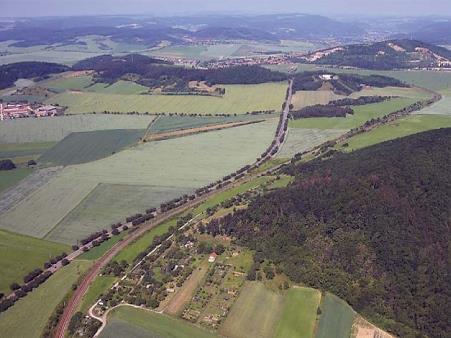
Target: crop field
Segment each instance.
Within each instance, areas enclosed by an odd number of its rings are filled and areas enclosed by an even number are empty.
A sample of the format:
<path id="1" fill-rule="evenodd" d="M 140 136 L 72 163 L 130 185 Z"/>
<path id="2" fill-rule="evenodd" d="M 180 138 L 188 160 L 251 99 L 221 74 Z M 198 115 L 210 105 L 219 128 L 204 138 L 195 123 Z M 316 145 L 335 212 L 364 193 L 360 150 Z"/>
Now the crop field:
<path id="1" fill-rule="evenodd" d="M 76 132 L 100 130 L 121 129 L 146 129 L 151 121 L 154 119 L 154 116 L 122 115 L 100 115 L 86 114 L 88 115 L 66 116 L 47 118 L 29 118 L 3 121 L 0 125 L 0 144 L 13 143 L 48 142 L 59 141 L 71 133 Z"/>
<path id="2" fill-rule="evenodd" d="M 386 141 L 433 129 L 451 127 L 451 117 L 444 115 L 412 115 L 376 128 L 368 132 L 354 136 L 345 142 L 349 145 L 346 147 L 341 147 L 341 150 L 346 151 L 351 151 L 369 146 Z"/>
<path id="3" fill-rule="evenodd" d="M 275 114 L 260 114 L 258 115 L 248 115 L 226 116 L 161 116 L 156 119 L 149 129 L 149 133 L 157 133 L 178 130 L 188 129 L 211 125 L 229 123 L 233 122 L 252 121 L 266 119 L 278 116 Z"/>
<path id="4" fill-rule="evenodd" d="M 313 338 L 318 307 L 321 299 L 321 294 L 319 290 L 308 288 L 291 288 L 286 295 L 285 298 L 282 315 L 277 327 L 275 337 L 280 338 L 300 337 L 307 338 Z"/>
<path id="5" fill-rule="evenodd" d="M 346 117 L 338 117 L 304 118 L 290 121 L 289 126 L 293 128 L 322 129 L 351 129 L 363 125 L 365 122 L 374 118 L 381 117 L 387 114 L 395 111 L 414 103 L 417 99 L 407 98 L 396 98 L 384 102 L 353 107 L 354 114 Z"/>
<path id="6" fill-rule="evenodd" d="M 349 97 L 353 98 L 357 98 L 361 96 L 395 96 L 407 98 L 414 98 L 418 100 L 428 98 L 432 95 L 430 93 L 420 88 L 414 88 L 416 87 L 410 88 L 392 87 L 378 88 L 372 87 L 370 88 L 365 88 L 360 91 L 352 93 Z"/>
<path id="7" fill-rule="evenodd" d="M 0 231 L 0 269 L 2 272 L 2 276 L 0 279 L 0 292 L 5 294 L 9 293 L 9 285 L 14 282 L 21 283 L 24 276 L 35 268 L 42 267 L 44 263 L 50 258 L 61 254 L 62 252 L 70 250 L 70 247 L 65 245 L 16 234 L 4 231 Z"/>
<path id="8" fill-rule="evenodd" d="M 113 223 L 124 220 L 125 216 L 141 212 L 150 207 L 158 207 L 161 203 L 186 194 L 192 193 L 193 189 L 189 188 L 185 189 L 176 187 L 152 186 L 141 186 L 114 184 L 99 184 L 92 192 L 65 217 L 58 224 L 52 231 L 47 234 L 46 238 L 59 242 L 68 243 L 73 243 L 74 239 L 82 238 L 97 230 L 107 229 Z"/>
<path id="9" fill-rule="evenodd" d="M 413 114 L 419 114 L 446 115 L 451 116 L 451 90 L 441 91 L 442 97 L 442 99 L 434 104 L 421 110 L 421 111 L 416 112 Z"/>
<path id="10" fill-rule="evenodd" d="M 220 330 L 221 334 L 230 337 L 273 337 L 276 328 L 283 312 L 283 296 L 268 289 L 262 283 L 254 282 L 249 282 L 241 289 L 239 297 L 233 305 L 228 316 Z"/>
<path id="11" fill-rule="evenodd" d="M 243 114 L 247 112 L 259 110 L 273 110 L 280 111 L 284 98 L 287 87 L 285 83 L 267 83 L 269 84 L 249 85 L 220 85 L 226 89 L 226 94 L 222 97 L 187 95 L 128 95 L 82 92 L 66 92 L 53 96 L 46 101 L 49 103 L 57 103 L 68 108 L 67 113 L 78 113 L 112 111 L 125 113 L 132 111 L 155 113 L 164 112 L 169 113 L 173 112 L 184 113 L 198 113 L 202 114 L 231 113 Z"/>
<path id="12" fill-rule="evenodd" d="M 75 132 L 70 134 L 54 146 L 45 152 L 38 160 L 40 164 L 53 165 L 61 165 L 65 166 L 70 165 L 89 162 L 103 158 L 113 154 L 125 148 L 138 142 L 140 138 L 144 135 L 146 129 L 118 129 L 116 130 L 103 130 L 87 132 Z"/>
<path id="13" fill-rule="evenodd" d="M 26 158 L 24 157 L 36 158 L 48 149 L 54 146 L 56 144 L 53 142 L 45 142 L 41 143 L 14 143 L 0 144 L 0 158 L 8 158 L 12 159 L 17 158 Z"/>
<path id="14" fill-rule="evenodd" d="M 112 219 L 110 213 L 120 212 L 121 218 L 128 214 L 125 210 L 135 211 L 135 205 L 140 206 L 146 203 L 146 208 L 163 198 L 160 192 L 167 193 L 170 187 L 183 193 L 212 182 L 254 161 L 257 156 L 263 152 L 271 141 L 275 130 L 275 121 L 267 121 L 261 123 L 163 141 L 142 144 L 97 161 L 66 167 L 46 184 L 27 196 L 13 208 L 0 216 L 0 228 L 31 235 L 41 238 L 47 236 L 52 239 L 63 238 L 63 232 L 57 228 L 65 229 L 64 241 L 69 242 L 70 233 L 72 233 L 71 244 L 88 230 L 87 226 L 81 229 L 76 221 L 70 221 L 74 225 L 72 230 L 67 229 L 66 219 L 72 219 L 69 213 L 86 198 L 91 191 L 100 183 L 122 185 L 155 186 L 155 201 L 148 199 L 143 202 L 133 189 L 128 189 L 129 195 L 121 194 L 121 200 L 127 201 L 122 204 L 113 191 L 98 197 L 89 209 L 83 212 L 97 227 L 107 227 Z M 114 198 L 120 209 L 114 212 L 108 207 Z M 145 196 L 149 196 L 149 190 L 144 189 Z M 109 212 L 101 212 L 104 207 Z"/>
<path id="15" fill-rule="evenodd" d="M 336 100 L 344 97 L 345 96 L 335 94 L 332 90 L 318 90 L 316 91 L 298 91 L 294 94 L 292 98 L 293 110 L 297 110 L 305 107 L 317 104 L 327 104 L 332 100 Z"/>
<path id="16" fill-rule="evenodd" d="M 17 168 L 17 169 L 5 171 L 0 171 L 0 192 L 9 188 L 15 185 L 29 175 L 32 171 L 32 169 L 28 168 Z"/>
<path id="17" fill-rule="evenodd" d="M 19 301 L 7 311 L 0 314 L 0 331 L 3 337 L 17 337 L 40 338 L 49 318 L 58 304 L 62 301 L 64 297 L 71 289 L 73 283 L 90 267 L 91 263 L 86 261 L 75 261 L 57 272 L 43 284 L 38 288 Z"/>
<path id="18" fill-rule="evenodd" d="M 137 95 L 148 92 L 149 88 L 136 83 L 131 81 L 126 81 L 120 80 L 111 85 L 104 83 L 97 83 L 85 89 L 85 91 L 93 92 L 98 93 L 112 94 L 131 95 Z"/>
<path id="19" fill-rule="evenodd" d="M 47 80 L 40 82 L 39 85 L 49 89 L 54 90 L 58 92 L 66 90 L 83 90 L 91 85 L 92 85 L 92 77 L 89 75 L 82 75 L 84 76 L 63 77 L 59 77 L 55 79 Z"/>
<path id="20" fill-rule="evenodd" d="M 316 337 L 317 338 L 327 338 L 331 337 L 342 338 L 349 338 L 351 333 L 353 322 L 356 314 L 350 306 L 346 302 L 331 294 L 327 293 L 320 304 L 321 312 Z"/>
<path id="21" fill-rule="evenodd" d="M 166 337 L 189 338 L 195 337 L 198 338 L 207 338 L 218 337 L 213 333 L 188 323 L 188 322 L 173 318 L 169 316 L 131 307 L 119 307 L 110 314 L 109 322 L 104 330 L 99 336 L 101 338 L 115 338 L 119 337 L 123 338 L 148 337 Z"/>
<path id="22" fill-rule="evenodd" d="M 286 140 L 277 156 L 283 158 L 291 158 L 297 153 L 309 150 L 327 141 L 338 137 L 341 135 L 346 133 L 348 131 L 345 129 L 317 129 L 295 128 L 289 128 L 288 135 Z"/>

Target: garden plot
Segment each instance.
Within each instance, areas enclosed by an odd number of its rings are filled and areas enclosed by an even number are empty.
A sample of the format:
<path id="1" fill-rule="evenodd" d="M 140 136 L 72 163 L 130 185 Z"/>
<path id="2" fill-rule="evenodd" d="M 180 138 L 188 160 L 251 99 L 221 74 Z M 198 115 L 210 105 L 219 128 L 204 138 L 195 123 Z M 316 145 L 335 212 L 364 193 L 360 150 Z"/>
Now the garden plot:
<path id="1" fill-rule="evenodd" d="M 67 113 L 84 113 L 109 111 L 126 113 L 131 111 L 155 113 L 163 112 L 168 113 L 198 113 L 202 114 L 233 113 L 242 114 L 253 111 L 264 110 L 273 110 L 280 111 L 285 95 L 287 87 L 286 83 L 268 83 L 255 85 L 220 85 L 227 90 L 225 95 L 221 97 L 194 95 L 126 95 L 106 93 L 78 92 L 66 92 L 53 96 L 45 102 L 50 103 L 57 103 L 68 108 Z"/>
<path id="2" fill-rule="evenodd" d="M 154 118 L 154 116 L 140 115 L 90 115 L 66 116 L 43 118 L 29 118 L 3 121 L 0 124 L 0 143 L 13 143 L 42 142 L 59 141 L 68 135 L 73 132 L 118 129 L 146 129 L 150 123 Z"/>
<path id="3" fill-rule="evenodd" d="M 316 129 L 294 128 L 289 128 L 288 135 L 286 140 L 277 156 L 283 158 L 291 158 L 296 154 L 302 152 L 307 151 L 330 140 L 334 139 L 346 133 L 348 131 L 345 129 Z"/>
<path id="4" fill-rule="evenodd" d="M 144 202 L 148 205 L 156 204 L 167 191 L 168 187 L 174 188 L 174 193 L 178 189 L 181 194 L 214 181 L 250 163 L 267 148 L 273 138 L 276 121 L 270 121 L 208 133 L 157 142 L 145 143 L 97 161 L 65 167 L 57 176 L 0 217 L 0 228 L 40 237 L 46 236 L 51 230 L 50 237 L 58 231 L 59 225 L 63 226 L 64 222 L 60 223 L 99 183 L 142 186 L 155 186 L 156 192 L 166 191 L 162 194 L 157 193 Z M 126 216 L 143 203 L 138 195 L 130 188 L 127 195 L 118 196 L 128 202 L 121 205 L 122 218 Z M 97 198 L 91 210 L 95 211 L 106 207 L 112 195 Z M 112 218 L 108 213 L 108 218 L 95 218 L 96 226 L 107 227 Z M 65 237 L 64 241 L 72 243 L 81 238 L 73 231 L 73 238 Z M 72 226 L 78 226 L 76 220 L 70 217 Z M 87 219 L 93 216 L 88 209 Z M 150 197 L 150 191 L 146 190 L 145 194 Z"/>

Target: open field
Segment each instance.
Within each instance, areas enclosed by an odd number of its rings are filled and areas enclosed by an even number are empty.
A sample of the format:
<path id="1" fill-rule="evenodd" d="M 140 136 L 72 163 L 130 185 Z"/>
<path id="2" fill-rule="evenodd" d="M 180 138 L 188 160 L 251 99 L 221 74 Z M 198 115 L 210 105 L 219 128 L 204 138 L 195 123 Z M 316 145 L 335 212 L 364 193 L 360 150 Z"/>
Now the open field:
<path id="1" fill-rule="evenodd" d="M 351 129 L 363 125 L 365 122 L 374 118 L 381 117 L 387 114 L 396 111 L 413 103 L 417 100 L 410 98 L 396 98 L 384 102 L 353 107 L 354 114 L 344 118 L 342 117 L 304 118 L 290 121 L 289 126 L 293 128 L 322 129 Z"/>
<path id="2" fill-rule="evenodd" d="M 353 322 L 356 314 L 350 306 L 346 302 L 331 294 L 327 293 L 326 294 L 322 301 L 320 306 L 321 310 L 321 315 L 319 321 L 316 338 L 328 338 L 332 337 L 341 338 L 349 338 L 351 333 Z"/>
<path id="3" fill-rule="evenodd" d="M 119 115 L 89 115 L 66 116 L 43 118 L 29 118 L 3 121 L 0 124 L 0 143 L 15 143 L 46 142 L 59 141 L 68 135 L 73 132 L 118 129 L 146 129 L 155 116 Z"/>
<path id="4" fill-rule="evenodd" d="M 103 130 L 87 132 L 75 132 L 70 134 L 54 146 L 42 154 L 38 160 L 40 164 L 53 165 L 61 165 L 65 166 L 70 165 L 89 162 L 103 158 L 115 153 L 130 145 L 137 143 L 145 133 L 145 129 L 115 129 L 111 130 Z"/>
<path id="5" fill-rule="evenodd" d="M 395 337 L 382 330 L 376 327 L 372 324 L 368 322 L 360 316 L 357 316 L 354 321 L 350 338 L 375 338 L 373 337 L 380 338 L 393 338 Z"/>
<path id="6" fill-rule="evenodd" d="M 67 243 L 72 243 L 91 230 L 88 226 L 81 227 L 76 218 L 71 220 L 69 229 L 64 220 L 73 209 L 86 198 L 89 193 L 100 183 L 133 186 L 153 186 L 156 198 L 145 200 L 146 208 L 161 201 L 159 191 L 165 193 L 173 188 L 183 194 L 196 188 L 215 181 L 224 176 L 253 161 L 269 145 L 274 133 L 275 121 L 267 121 L 262 123 L 157 142 L 145 143 L 97 161 L 66 167 L 49 182 L 26 197 L 12 209 L 0 216 L 0 228 L 39 237 L 45 236 L 54 240 L 63 240 Z M 121 218 L 128 214 L 127 210 L 133 211 L 143 203 L 132 187 L 127 187 L 129 195 L 121 195 L 121 201 L 113 191 L 105 196 L 99 196 L 86 212 L 94 227 L 106 228 L 120 211 Z M 108 206 L 114 199 L 119 201 L 120 210 L 114 211 Z M 144 196 L 149 196 L 147 190 Z"/>
<path id="7" fill-rule="evenodd" d="M 286 295 L 282 315 L 277 327 L 275 337 L 280 338 L 300 337 L 305 338 L 313 338 L 316 319 L 317 315 L 317 311 L 321 298 L 321 294 L 319 290 L 308 288 L 291 288 Z"/>
<path id="8" fill-rule="evenodd" d="M 297 153 L 309 150 L 327 141 L 338 137 L 343 134 L 347 133 L 347 130 L 339 129 L 316 129 L 294 128 L 290 128 L 288 132 L 287 138 L 280 151 L 277 155 L 278 157 L 287 158 L 291 158 Z"/>
<path id="9" fill-rule="evenodd" d="M 47 238 L 55 241 L 67 243 L 73 243 L 74 239 L 79 239 L 84 237 L 95 231 L 109 228 L 110 224 L 124 220 L 126 216 L 140 212 L 150 207 L 158 207 L 161 203 L 194 191 L 190 188 L 185 188 L 158 186 L 111 184 L 103 184 L 101 183 L 90 193 L 68 214 L 58 224 L 46 237 Z"/>
<path id="10" fill-rule="evenodd" d="M 292 98 L 293 110 L 298 110 L 305 107 L 317 104 L 327 104 L 332 100 L 336 100 L 344 97 L 345 96 L 335 94 L 332 90 L 318 90 L 316 91 L 298 91 L 294 94 Z"/>
<path id="11" fill-rule="evenodd" d="M 149 133 L 158 133 L 176 130 L 190 129 L 204 126 L 228 123 L 233 122 L 249 121 L 265 119 L 278 116 L 275 114 L 260 114 L 258 115 L 248 115 L 226 116 L 177 116 L 159 116 L 149 129 Z"/>
<path id="12" fill-rule="evenodd" d="M 149 88 L 136 83 L 131 81 L 125 81 L 121 80 L 111 84 L 101 83 L 97 83 L 89 87 L 85 88 L 85 92 L 86 91 L 98 93 L 112 94 L 131 95 L 137 95 L 148 92 Z"/>
<path id="13" fill-rule="evenodd" d="M 424 99 L 431 97 L 430 93 L 420 88 L 412 87 L 413 88 L 391 87 L 378 88 L 372 87 L 368 87 L 370 88 L 365 88 L 360 91 L 352 93 L 349 97 L 353 98 L 357 98 L 363 96 L 395 96 L 407 98 Z"/>
<path id="14" fill-rule="evenodd" d="M 267 83 L 269 84 L 249 85 L 220 85 L 226 89 L 226 94 L 222 97 L 187 95 L 128 95 L 82 92 L 66 92 L 53 96 L 46 101 L 49 103 L 57 103 L 63 106 L 69 106 L 67 113 L 78 113 L 111 111 L 120 112 L 128 112 L 133 111 L 155 113 L 164 112 L 169 113 L 173 112 L 184 113 L 198 113 L 202 114 L 213 113 L 232 113 L 243 114 L 247 112 L 259 110 L 273 110 L 280 111 L 284 98 L 287 87 L 285 83 Z"/>
<path id="15" fill-rule="evenodd" d="M 441 91 L 442 96 L 441 100 L 426 108 L 414 113 L 415 114 L 429 114 L 446 115 L 451 116 L 451 90 L 447 90 L 445 91 Z"/>
<path id="16" fill-rule="evenodd" d="M 99 299 L 100 295 L 106 291 L 111 288 L 111 287 L 118 278 L 111 276 L 98 276 L 90 286 L 86 294 L 84 295 L 80 309 L 83 313 L 87 313 L 90 307 Z"/>
<path id="17" fill-rule="evenodd" d="M 65 245 L 16 234 L 4 231 L 0 231 L 0 269 L 2 273 L 0 280 L 0 292 L 5 294 L 9 293 L 9 285 L 14 282 L 23 283 L 22 278 L 31 271 L 36 268 L 42 268 L 43 264 L 52 257 L 59 255 L 64 251 L 68 252 L 71 248 Z"/>
<path id="18" fill-rule="evenodd" d="M 150 311 L 129 307 L 123 307 L 116 308 L 110 315 L 109 323 L 99 337 L 102 338 L 107 338 L 158 337 L 190 338 L 194 337 L 199 338 L 209 338 L 216 337 L 216 335 L 206 330 L 190 324 L 188 322 L 173 318 L 166 315 L 160 314 Z"/>
<path id="19" fill-rule="evenodd" d="M 368 132 L 356 135 L 345 142 L 349 145 L 346 147 L 340 147 L 341 150 L 346 151 L 351 151 L 369 146 L 386 141 L 433 129 L 451 127 L 451 117 L 442 115 L 413 115 L 400 119 L 376 128 Z"/>
<path id="20" fill-rule="evenodd" d="M 17 337 L 40 338 L 49 318 L 58 304 L 62 301 L 64 297 L 71 289 L 72 285 L 89 267 L 92 263 L 84 261 L 75 261 L 57 272 L 43 284 L 24 298 L 20 300 L 12 307 L 7 311 L 0 314 L 0 331 L 4 337 Z"/>
<path id="21" fill-rule="evenodd" d="M 43 81 L 39 83 L 39 87 L 40 86 L 56 91 L 60 92 L 66 90 L 83 90 L 93 84 L 91 75 L 84 75 L 80 76 L 64 77 L 60 76 L 54 79 L 48 80 Z"/>
<path id="22" fill-rule="evenodd" d="M 124 231 L 117 235 L 113 236 L 108 240 L 93 248 L 87 252 L 84 253 L 79 256 L 78 259 L 83 260 L 95 260 L 101 257 L 118 242 L 123 240 L 123 238 L 130 232 L 128 231 Z"/>
<path id="23" fill-rule="evenodd" d="M 231 310 L 220 330 L 221 333 L 229 337 L 273 337 L 276 328 L 283 312 L 283 296 L 268 289 L 262 283 L 254 282 L 247 282 L 241 291 L 239 297 L 233 305 Z"/>
<path id="24" fill-rule="evenodd" d="M 0 192 L 9 188 L 15 185 L 29 175 L 32 171 L 32 169 L 28 168 L 17 168 L 17 169 L 5 171 L 0 171 Z"/>
<path id="25" fill-rule="evenodd" d="M 0 144 L 0 158 L 8 158 L 12 159 L 16 164 L 15 158 L 23 158 L 28 157 L 37 159 L 36 158 L 48 149 L 54 146 L 56 144 L 53 142 L 45 142 L 41 143 L 12 143 Z"/>

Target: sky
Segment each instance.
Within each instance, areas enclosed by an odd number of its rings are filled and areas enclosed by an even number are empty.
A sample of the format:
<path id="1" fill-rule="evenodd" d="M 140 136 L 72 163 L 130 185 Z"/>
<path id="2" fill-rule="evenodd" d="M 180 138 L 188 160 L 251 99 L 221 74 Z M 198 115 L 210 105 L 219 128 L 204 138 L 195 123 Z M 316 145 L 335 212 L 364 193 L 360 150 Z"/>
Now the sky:
<path id="1" fill-rule="evenodd" d="M 397 16 L 443 15 L 451 17 L 451 0 L 314 0 L 183 0 L 0 0 L 0 16 L 7 17 L 52 16 L 85 15 L 107 15 L 136 14 L 162 16 L 173 15 L 186 15 L 212 13 L 245 14 L 290 13 L 295 12 L 328 15 L 362 14 L 367 15 L 378 15 L 383 14 Z"/>

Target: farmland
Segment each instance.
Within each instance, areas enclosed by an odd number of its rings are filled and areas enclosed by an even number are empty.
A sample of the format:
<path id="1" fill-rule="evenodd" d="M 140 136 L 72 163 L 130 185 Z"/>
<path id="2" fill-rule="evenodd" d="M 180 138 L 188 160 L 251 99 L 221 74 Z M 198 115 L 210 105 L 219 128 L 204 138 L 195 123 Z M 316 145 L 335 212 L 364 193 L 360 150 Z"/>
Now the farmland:
<path id="1" fill-rule="evenodd" d="M 294 110 L 298 110 L 305 107 L 317 104 L 327 104 L 332 100 L 336 100 L 344 97 L 336 94 L 330 90 L 318 90 L 316 91 L 298 91 L 293 95 L 292 102 Z"/>
<path id="2" fill-rule="evenodd" d="M 5 171 L 0 171 L 0 192 L 9 188 L 13 186 L 29 175 L 32 171 L 32 169 L 28 168 L 17 168 L 17 169 Z"/>
<path id="3" fill-rule="evenodd" d="M 306 151 L 327 141 L 338 137 L 343 134 L 347 133 L 347 130 L 339 129 L 317 129 L 295 128 L 289 128 L 288 135 L 286 140 L 277 156 L 284 158 L 291 158 L 297 153 L 301 152 Z"/>
<path id="4" fill-rule="evenodd" d="M 125 81 L 121 80 L 112 84 L 98 83 L 86 88 L 85 90 L 90 92 L 110 94 L 131 95 L 138 95 L 142 93 L 148 92 L 149 88 L 130 81 Z"/>
<path id="5" fill-rule="evenodd" d="M 18 143 L 41 142 L 48 142 L 59 141 L 71 133 L 75 132 L 116 129 L 146 129 L 155 116 L 117 115 L 90 115 L 66 116 L 47 118 L 41 118 L 37 119 L 31 118 L 11 120 L 3 121 L 0 125 L 0 143 Z"/>
<path id="6" fill-rule="evenodd" d="M 119 151 L 126 147 L 138 142 L 140 138 L 144 135 L 145 129 L 114 129 L 112 130 L 103 130 L 87 132 L 76 132 L 70 134 L 50 149 L 45 152 L 39 159 L 39 164 L 56 165 L 64 165 L 62 166 L 84 163 L 100 159 L 106 157 Z"/>
<path id="7" fill-rule="evenodd" d="M 216 337 L 215 334 L 180 320 L 161 314 L 157 314 L 154 312 L 128 307 L 119 307 L 109 315 L 113 318 L 99 337 L 101 338 L 118 337 L 166 337 L 189 338 L 193 337 L 200 338 L 209 338 Z"/>
<path id="8" fill-rule="evenodd" d="M 59 255 L 64 251 L 71 250 L 68 246 L 21 235 L 19 235 L 4 231 L 0 231 L 0 269 L 2 272 L 2 276 L 0 280 L 0 293 L 9 293 L 9 285 L 14 282 L 21 283 L 24 276 L 35 268 L 42 267 L 44 262 L 55 256 Z"/>
<path id="9" fill-rule="evenodd" d="M 43 143 L 12 143 L 0 144 L 0 158 L 8 158 L 12 159 L 15 163 L 19 162 L 20 163 L 19 159 L 25 159 L 30 158 L 37 159 L 41 153 L 54 146 L 56 144 L 53 142 L 45 142 Z"/>
<path id="10" fill-rule="evenodd" d="M 320 307 L 321 311 L 316 338 L 327 338 L 331 337 L 342 338 L 350 338 L 351 330 L 355 315 L 355 313 L 351 307 L 344 301 L 332 294 L 326 293 L 322 300 Z"/>
<path id="11" fill-rule="evenodd" d="M 92 263 L 84 261 L 75 261 L 54 274 L 53 276 L 38 288 L 24 298 L 20 300 L 11 308 L 7 311 L 0 314 L 0 331 L 4 337 L 21 337 L 40 338 L 49 318 L 58 304 L 62 301 L 65 295 L 71 290 L 72 284 L 76 282 L 83 272 L 87 270 Z"/>
<path id="12" fill-rule="evenodd" d="M 345 118 L 339 117 L 334 117 L 326 118 L 328 117 L 314 118 L 306 118 L 290 121 L 289 126 L 293 128 L 322 129 L 349 129 L 357 127 L 364 124 L 367 121 L 374 118 L 381 117 L 387 114 L 396 111 L 413 103 L 417 100 L 409 98 L 397 98 L 379 103 L 363 105 L 364 106 L 357 106 L 353 108 L 354 114 Z"/>
<path id="13" fill-rule="evenodd" d="M 232 308 L 226 320 L 220 330 L 222 334 L 231 337 L 244 337 L 248 336 L 259 337 L 272 337 L 283 312 L 283 296 L 268 289 L 261 283 L 252 282 L 245 285 L 241 291 L 239 296 Z"/>
<path id="14" fill-rule="evenodd" d="M 59 76 L 56 78 L 40 82 L 39 85 L 40 86 L 59 92 L 66 90 L 83 90 L 88 87 L 92 85 L 92 77 L 88 75 L 84 75 L 82 76 L 77 76 L 65 77 Z"/>
<path id="15" fill-rule="evenodd" d="M 101 160 L 66 167 L 56 177 L 23 200 L 11 210 L 0 216 L 0 228 L 6 229 L 38 237 L 47 236 L 52 239 L 72 243 L 90 231 L 88 227 L 80 228 L 77 220 L 66 223 L 67 218 L 72 220 L 70 213 L 99 183 L 110 184 L 129 185 L 127 197 L 124 193 L 119 200 L 113 189 L 103 196 L 95 199 L 86 212 L 87 217 L 84 221 L 91 220 L 91 225 L 103 228 L 109 226 L 109 222 L 125 216 L 127 212 L 136 210 L 135 205 L 147 204 L 146 208 L 164 198 L 161 194 L 171 192 L 166 198 L 171 197 L 177 190 L 182 194 L 218 179 L 253 161 L 270 144 L 274 131 L 274 121 L 266 121 L 258 124 L 157 142 L 146 143 L 120 152 Z M 113 210 L 107 206 L 114 199 L 119 207 L 113 216 L 103 211 L 100 217 L 97 213 L 103 208 Z M 143 195 L 136 195 L 135 186 L 153 186 L 156 190 L 143 189 Z M 74 214 L 85 213 L 85 210 L 74 210 Z M 145 196 L 151 199 L 141 201 L 140 196 Z M 68 224 L 74 232 L 69 235 Z M 121 205 L 121 199 L 128 202 Z M 62 236 L 62 232 L 68 235 Z"/>
<path id="16" fill-rule="evenodd" d="M 319 305 L 321 297 L 321 293 L 317 290 L 308 288 L 291 288 L 285 296 L 285 300 L 281 319 L 277 326 L 275 337 L 280 338 L 301 337 L 310 338 L 314 338 L 314 331 L 317 314 L 317 309 Z"/>
<path id="17" fill-rule="evenodd" d="M 429 130 L 442 128 L 451 127 L 451 117 L 440 115 L 413 115 L 394 121 L 376 128 L 368 132 L 356 135 L 345 142 L 349 145 L 341 148 L 344 151 L 351 151 L 362 148 L 382 142 L 421 132 Z"/>
<path id="18" fill-rule="evenodd" d="M 187 95 L 126 95 L 85 92 L 66 92 L 53 96 L 46 101 L 49 103 L 57 103 L 68 108 L 67 113 L 79 113 L 112 111 L 125 113 L 132 111 L 155 113 L 164 112 L 169 113 L 173 112 L 184 113 L 217 114 L 215 113 L 243 114 L 247 112 L 259 110 L 273 110 L 280 111 L 286 89 L 286 83 L 266 83 L 268 84 L 250 85 L 220 85 L 227 90 L 223 97 Z"/>
<path id="19" fill-rule="evenodd" d="M 416 112 L 416 114 L 433 114 L 446 115 L 451 116 L 451 90 L 444 90 L 446 91 L 441 91 L 442 97 L 442 99 L 431 106 L 425 108 L 420 111 Z"/>

